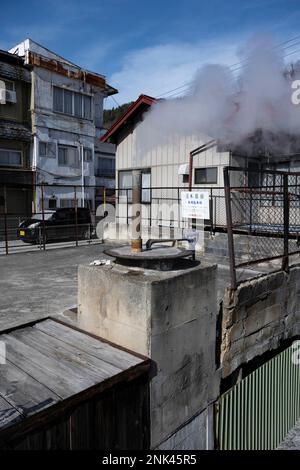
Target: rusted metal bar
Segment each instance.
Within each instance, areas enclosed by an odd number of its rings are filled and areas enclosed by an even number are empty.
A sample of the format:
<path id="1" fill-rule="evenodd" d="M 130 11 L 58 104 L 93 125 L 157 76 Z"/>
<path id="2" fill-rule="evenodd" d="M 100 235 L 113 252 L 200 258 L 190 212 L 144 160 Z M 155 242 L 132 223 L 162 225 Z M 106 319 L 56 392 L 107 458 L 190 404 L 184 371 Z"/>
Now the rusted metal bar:
<path id="1" fill-rule="evenodd" d="M 188 186 L 190 192 L 192 188 L 192 182 L 193 166 L 193 154 L 194 153 L 190 152 L 189 157 L 189 173 Z"/>
<path id="2" fill-rule="evenodd" d="M 131 248 L 132 252 L 142 252 L 141 224 L 141 194 L 142 178 L 142 174 L 141 170 L 133 170 L 132 173 L 132 229 Z"/>
<path id="3" fill-rule="evenodd" d="M 75 185 L 74 187 L 74 200 L 75 218 L 75 244 L 77 248 L 78 246 L 78 210 L 77 205 L 78 207 L 77 198 L 77 190 Z"/>
<path id="4" fill-rule="evenodd" d="M 178 213 L 178 228 L 180 229 L 181 226 L 180 221 L 180 191 L 178 187 L 177 190 L 177 197 Z"/>
<path id="5" fill-rule="evenodd" d="M 249 221 L 249 230 L 251 234 L 252 226 L 252 211 L 253 207 L 252 209 L 253 199 L 252 192 L 250 189 L 250 204 Z"/>
<path id="6" fill-rule="evenodd" d="M 189 191 L 193 190 L 192 189 L 192 184 L 193 164 L 193 157 L 204 151 L 208 150 L 216 145 L 216 141 L 214 140 L 210 140 L 210 141 L 190 151 L 189 156 L 189 179 L 188 183 Z"/>
<path id="7" fill-rule="evenodd" d="M 42 239 L 43 237 L 43 249 L 45 252 L 46 248 L 46 235 L 45 222 L 44 205 L 44 187 L 42 184 L 41 189 L 41 195 L 42 213 L 42 220 L 43 234 Z"/>
<path id="8" fill-rule="evenodd" d="M 210 199 L 209 203 L 210 213 L 210 234 L 212 237 L 213 229 L 213 198 L 212 189 L 211 187 L 210 194 Z"/>
<path id="9" fill-rule="evenodd" d="M 282 269 L 286 271 L 288 271 L 289 267 L 289 206 L 288 179 L 288 175 L 284 173 L 283 178 L 283 190 L 284 194 L 283 199 L 283 206 L 284 228 L 284 250 L 282 264 Z"/>
<path id="10" fill-rule="evenodd" d="M 8 245 L 8 237 L 7 220 L 7 194 L 6 187 L 5 185 L 3 189 L 4 191 L 4 223 L 5 241 L 5 249 L 7 256 L 9 252 Z"/>
<path id="11" fill-rule="evenodd" d="M 128 227 L 129 221 L 129 213 L 128 198 L 128 189 L 124 190 L 126 191 L 126 223 Z"/>
<path id="12" fill-rule="evenodd" d="M 236 276 L 235 256 L 234 249 L 234 243 L 232 222 L 231 201 L 230 183 L 229 172 L 229 167 L 224 167 L 224 178 L 226 213 L 227 228 L 228 240 L 228 248 L 230 268 L 231 286 L 232 289 L 235 289 L 237 285 Z"/>

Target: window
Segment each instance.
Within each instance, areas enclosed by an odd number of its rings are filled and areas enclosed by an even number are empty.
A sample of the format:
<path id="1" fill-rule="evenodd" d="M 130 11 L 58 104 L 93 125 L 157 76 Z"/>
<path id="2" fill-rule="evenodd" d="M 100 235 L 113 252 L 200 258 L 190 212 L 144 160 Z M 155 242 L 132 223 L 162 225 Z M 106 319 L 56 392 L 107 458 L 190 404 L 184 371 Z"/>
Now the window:
<path id="1" fill-rule="evenodd" d="M 119 171 L 119 196 L 124 198 L 126 201 L 128 197 L 128 202 L 132 202 L 132 171 Z M 142 172 L 142 188 L 141 203 L 149 203 L 151 200 L 151 169 L 143 169 Z M 149 189 L 142 189 L 147 188 Z"/>
<path id="2" fill-rule="evenodd" d="M 84 155 L 84 161 L 88 162 L 92 161 L 92 149 L 90 148 L 85 148 L 83 149 Z"/>
<path id="3" fill-rule="evenodd" d="M 83 117 L 87 119 L 91 119 L 91 97 L 86 95 L 84 95 L 84 99 L 83 101 L 84 105 L 83 110 Z"/>
<path id="4" fill-rule="evenodd" d="M 22 152 L 20 151 L 5 149 L 0 149 L 0 165 L 5 166 L 21 166 L 22 164 Z"/>
<path id="5" fill-rule="evenodd" d="M 73 92 L 65 89 L 63 93 L 64 95 L 64 113 L 67 114 L 72 114 L 73 108 L 72 110 L 73 104 L 72 105 L 73 96 Z"/>
<path id="6" fill-rule="evenodd" d="M 150 170 L 147 170 L 142 173 L 142 188 L 149 188 L 147 189 L 142 189 L 142 202 L 145 203 L 150 203 L 151 201 L 151 188 L 150 190 L 151 184 L 151 174 Z"/>
<path id="7" fill-rule="evenodd" d="M 97 176 L 114 176 L 115 174 L 115 159 L 113 158 L 108 158 L 98 157 L 98 167 L 96 173 Z"/>
<path id="8" fill-rule="evenodd" d="M 15 91 L 15 83 L 12 81 L 0 78 L 1 83 L 2 82 L 4 82 L 5 86 L 5 89 L 11 91 Z"/>
<path id="9" fill-rule="evenodd" d="M 75 92 L 71 90 L 53 86 L 53 111 L 75 116 L 80 118 L 91 119 L 92 117 L 92 97 L 81 93 Z"/>
<path id="10" fill-rule="evenodd" d="M 131 191 L 132 185 L 132 172 L 130 171 L 120 171 L 119 174 L 119 198 L 127 201 L 130 202 L 132 201 L 132 189 Z"/>
<path id="11" fill-rule="evenodd" d="M 196 168 L 195 171 L 194 183 L 197 184 L 215 184 L 217 183 L 218 169 L 217 167 L 209 167 L 207 168 Z"/>
<path id="12" fill-rule="evenodd" d="M 60 208 L 71 208 L 75 207 L 75 201 L 74 197 L 73 199 L 62 199 L 61 197 L 60 202 Z M 78 199 L 77 201 L 77 206 L 78 204 Z"/>
<path id="13" fill-rule="evenodd" d="M 57 205 L 57 201 L 56 198 L 50 198 L 48 201 L 48 208 L 51 209 L 56 209 Z"/>
<path id="14" fill-rule="evenodd" d="M 79 168 L 79 164 L 78 149 L 77 147 L 70 146 L 58 145 L 58 165 L 61 166 L 69 166 L 75 168 Z"/>
<path id="15" fill-rule="evenodd" d="M 56 158 L 56 146 L 55 142 L 44 142 L 40 141 L 39 144 L 39 156 L 41 157 L 45 157 Z"/>
<path id="16" fill-rule="evenodd" d="M 74 112 L 75 116 L 80 117 L 82 117 L 83 98 L 83 96 L 79 93 L 74 93 Z"/>
<path id="17" fill-rule="evenodd" d="M 54 111 L 61 112 L 63 112 L 64 109 L 63 104 L 63 91 L 65 91 L 61 88 L 55 87 L 53 87 L 53 107 Z"/>

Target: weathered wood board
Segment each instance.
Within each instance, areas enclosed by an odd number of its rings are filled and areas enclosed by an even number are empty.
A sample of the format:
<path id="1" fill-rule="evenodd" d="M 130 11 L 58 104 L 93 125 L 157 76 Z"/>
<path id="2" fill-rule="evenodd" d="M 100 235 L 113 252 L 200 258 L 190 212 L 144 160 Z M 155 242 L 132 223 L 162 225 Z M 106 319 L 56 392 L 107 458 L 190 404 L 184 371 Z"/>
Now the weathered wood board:
<path id="1" fill-rule="evenodd" d="M 144 377 L 149 367 L 148 360 L 53 319 L 47 319 L 36 323 L 1 334 L 0 339 L 6 346 L 6 364 L 0 364 L 0 448 L 59 448 L 60 444 L 57 436 L 61 434 L 66 437 L 60 441 L 63 448 L 88 448 L 104 446 L 106 442 L 129 442 L 130 447 L 130 431 L 125 439 L 123 435 L 118 436 L 118 431 L 126 428 L 129 415 L 133 417 L 133 423 L 137 423 L 135 438 L 144 442 L 146 433 L 144 421 L 146 422 L 147 380 L 142 379 L 142 385 L 134 385 L 134 381 Z M 123 425 L 118 425 L 115 413 L 119 414 Z M 117 397 L 124 397 L 124 413 L 122 405 Z M 105 404 L 111 403 L 105 411 Z M 38 424 L 35 429 L 35 420 Z"/>

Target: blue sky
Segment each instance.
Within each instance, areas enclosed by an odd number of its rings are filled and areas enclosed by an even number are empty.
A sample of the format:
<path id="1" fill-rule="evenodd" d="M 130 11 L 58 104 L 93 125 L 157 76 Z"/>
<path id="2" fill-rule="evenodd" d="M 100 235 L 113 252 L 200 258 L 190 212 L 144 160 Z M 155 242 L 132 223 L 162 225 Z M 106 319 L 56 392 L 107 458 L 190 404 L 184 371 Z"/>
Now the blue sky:
<path id="1" fill-rule="evenodd" d="M 120 93 L 114 97 L 118 104 L 137 97 L 142 92 L 156 96 L 173 89 L 192 79 L 193 73 L 203 64 L 209 62 L 220 62 L 230 65 L 240 61 L 239 52 L 255 33 L 273 34 L 276 42 L 280 43 L 298 35 L 299 44 L 289 48 L 286 52 L 300 49 L 300 0 L 174 0 L 104 0 L 67 0 L 55 1 L 27 0 L 27 2 L 16 0 L 12 2 L 4 2 L 1 6 L 1 25 L 0 48 L 8 49 L 22 40 L 29 37 L 65 57 L 89 69 L 106 75 L 110 84 L 118 88 Z M 115 102 L 110 98 L 106 102 L 107 107 L 115 106 Z M 300 52 L 291 55 L 289 61 L 300 56 Z"/>

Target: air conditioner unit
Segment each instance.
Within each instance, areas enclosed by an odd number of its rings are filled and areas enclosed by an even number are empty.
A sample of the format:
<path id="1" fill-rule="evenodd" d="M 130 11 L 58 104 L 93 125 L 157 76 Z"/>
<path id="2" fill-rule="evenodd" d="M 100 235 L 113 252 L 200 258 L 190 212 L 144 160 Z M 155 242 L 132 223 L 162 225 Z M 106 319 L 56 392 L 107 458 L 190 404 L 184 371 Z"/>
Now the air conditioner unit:
<path id="1" fill-rule="evenodd" d="M 16 103 L 17 101 L 16 96 L 16 92 L 12 90 L 2 89 L 4 88 L 0 89 L 0 103 L 2 104 L 6 104 L 7 102 L 12 103 Z"/>
<path id="2" fill-rule="evenodd" d="M 0 104 L 5 104 L 6 102 L 6 90 L 4 89 L 0 89 Z"/>
<path id="3" fill-rule="evenodd" d="M 6 101 L 11 103 L 15 103 L 17 102 L 16 95 L 16 91 L 9 90 L 5 90 L 6 92 Z"/>

